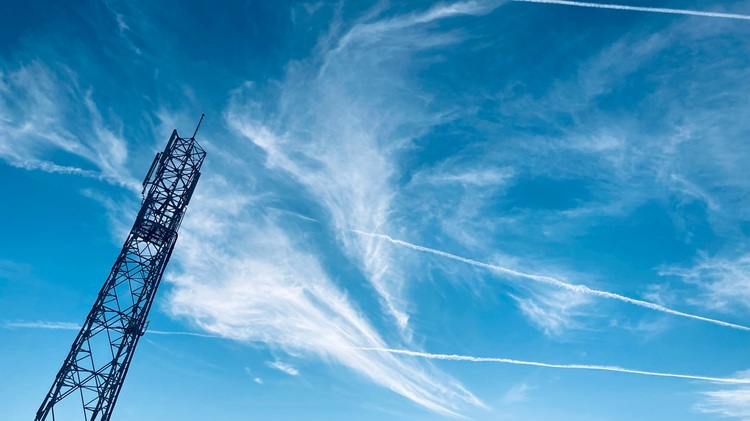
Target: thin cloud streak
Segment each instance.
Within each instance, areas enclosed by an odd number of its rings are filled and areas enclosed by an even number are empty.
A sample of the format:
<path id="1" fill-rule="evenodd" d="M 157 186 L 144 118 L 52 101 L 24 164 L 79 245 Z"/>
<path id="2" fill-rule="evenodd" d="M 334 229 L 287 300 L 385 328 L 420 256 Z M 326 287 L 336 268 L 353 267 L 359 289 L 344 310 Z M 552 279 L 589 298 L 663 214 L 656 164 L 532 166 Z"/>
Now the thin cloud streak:
<path id="1" fill-rule="evenodd" d="M 581 7 L 620 10 L 635 11 L 655 13 L 671 14 L 697 16 L 729 19 L 750 20 L 750 15 L 746 15 L 730 13 L 711 12 L 683 9 L 678 9 L 622 5 L 614 4 L 604 4 L 596 3 L 561 0 L 512 0 L 510 1 L 519 2 L 548 4 L 563 5 Z"/>
<path id="2" fill-rule="evenodd" d="M 74 323 L 66 322 L 44 321 L 36 321 L 32 322 L 24 321 L 6 321 L 1 325 L 7 329 L 19 328 L 24 329 L 37 329 L 60 330 L 79 330 L 81 326 Z"/>
<path id="3" fill-rule="evenodd" d="M 581 293 L 617 300 L 642 307 L 661 312 L 711 323 L 722 326 L 740 330 L 750 331 L 750 327 L 745 326 L 674 310 L 655 303 L 640 300 L 601 290 L 592 289 L 584 285 L 576 285 L 563 282 L 553 277 L 530 274 L 495 265 L 481 262 L 451 254 L 446 252 L 417 245 L 393 238 L 387 235 L 372 233 L 356 230 L 348 231 L 361 235 L 384 239 L 394 244 L 463 262 L 468 264 L 513 276 L 527 279 Z"/>
<path id="4" fill-rule="evenodd" d="M 605 371 L 618 372 L 651 376 L 678 378 L 734 384 L 750 384 L 750 378 L 728 378 L 656 372 L 629 369 L 617 366 L 586 365 L 578 364 L 559 364 L 491 357 L 481 357 L 451 354 L 439 354 L 399 349 L 368 347 L 351 347 L 356 350 L 366 351 L 383 352 L 432 359 L 458 361 L 481 362 L 489 362 L 563 369 L 575 369 Z M 78 330 L 81 326 L 67 322 L 55 322 L 40 321 L 36 322 L 5 322 L 3 326 L 7 328 L 23 328 L 61 330 Z M 161 335 L 178 335 L 217 339 L 228 339 L 219 335 L 212 335 L 189 332 L 148 330 L 146 333 Z M 269 366 L 290 375 L 296 376 L 300 372 L 288 364 L 277 362 L 268 362 Z"/>
<path id="5" fill-rule="evenodd" d="M 203 338 L 220 339 L 226 339 L 225 337 L 218 335 L 205 334 L 199 333 L 189 332 L 169 331 L 147 330 L 145 334 L 166 335 L 189 336 L 199 337 Z"/>
<path id="6" fill-rule="evenodd" d="M 320 223 L 320 221 L 316 219 L 307 216 L 293 211 L 270 206 L 265 206 L 265 208 L 269 210 L 274 211 L 295 217 L 309 222 Z"/>
<path id="7" fill-rule="evenodd" d="M 27 159 L 23 160 L 17 159 L 7 158 L 7 163 L 12 166 L 20 169 L 29 170 L 39 170 L 51 174 L 72 175 L 76 175 L 109 183 L 116 186 L 123 187 L 135 192 L 141 192 L 140 185 L 133 180 L 127 180 L 108 175 L 102 172 L 94 171 L 71 166 L 59 165 L 49 161 L 33 159 Z"/>
<path id="8" fill-rule="evenodd" d="M 10 321 L 5 321 L 2 326 L 9 329 L 19 328 L 24 329 L 35 329 L 58 330 L 72 330 L 77 331 L 81 329 L 81 326 L 75 323 L 68 322 L 46 321 L 37 321 L 33 322 L 19 321 L 14 322 Z M 147 329 L 146 334 L 174 336 L 189 336 L 216 339 L 226 339 L 225 337 L 218 335 L 205 334 L 192 332 L 172 331 L 148 330 Z"/>
<path id="9" fill-rule="evenodd" d="M 299 371 L 294 367 L 289 364 L 284 363 L 279 361 L 273 362 L 267 362 L 268 366 L 284 373 L 291 376 L 295 376 L 299 375 Z"/>
<path id="10" fill-rule="evenodd" d="M 435 6 L 424 12 L 402 16 L 395 18 L 382 20 L 370 23 L 360 23 L 342 37 L 338 45 L 334 51 L 338 51 L 346 47 L 355 40 L 371 42 L 372 41 L 382 41 L 380 36 L 385 33 L 404 29 L 418 25 L 426 24 L 444 19 L 463 15 L 472 16 L 480 16 L 489 13 L 498 7 L 505 0 L 493 0 L 491 1 L 474 1 L 458 2 L 450 4 L 442 4 Z"/>
<path id="11" fill-rule="evenodd" d="M 480 357 L 452 354 L 437 354 L 407 350 L 400 349 L 380 348 L 357 348 L 361 350 L 390 353 L 432 359 L 456 361 L 483 362 L 489 362 L 550 368 L 605 371 L 625 373 L 659 377 L 665 377 L 707 381 L 719 383 L 740 384 L 750 384 L 750 379 L 740 378 L 729 378 L 689 375 L 628 369 L 617 366 L 585 365 L 579 364 L 556 364 L 503 358 L 489 357 Z"/>

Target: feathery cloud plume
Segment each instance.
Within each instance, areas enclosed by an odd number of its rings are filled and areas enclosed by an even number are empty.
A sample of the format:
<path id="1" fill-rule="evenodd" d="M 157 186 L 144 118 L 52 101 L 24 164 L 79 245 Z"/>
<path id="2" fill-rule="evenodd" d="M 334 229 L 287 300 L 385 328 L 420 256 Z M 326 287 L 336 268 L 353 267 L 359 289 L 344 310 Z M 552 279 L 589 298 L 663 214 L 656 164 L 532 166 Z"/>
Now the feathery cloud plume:
<path id="1" fill-rule="evenodd" d="M 426 365 L 357 350 L 357 346 L 385 346 L 385 341 L 356 305 L 330 278 L 315 255 L 305 245 L 295 242 L 297 237 L 278 224 L 278 218 L 257 215 L 262 206 L 246 206 L 253 201 L 232 199 L 241 192 L 234 183 L 214 175 L 207 175 L 200 190 L 195 193 L 204 197 L 193 202 L 181 232 L 180 245 L 175 251 L 175 263 L 165 279 L 172 286 L 167 297 L 169 313 L 198 327 L 209 334 L 241 342 L 260 342 L 271 348 L 298 356 L 338 364 L 349 369 L 376 384 L 387 388 L 434 412 L 455 415 L 467 407 L 482 406 L 482 402 L 452 379 Z M 224 203 L 243 203 L 237 206 L 225 206 Z"/>
<path id="2" fill-rule="evenodd" d="M 424 11 L 385 18 L 374 13 L 358 21 L 348 29 L 321 42 L 315 55 L 304 61 L 291 63 L 283 80 L 265 87 L 248 82 L 233 92 L 225 114 L 227 125 L 266 153 L 266 167 L 291 175 L 329 216 L 344 253 L 356 262 L 381 300 L 382 305 L 406 338 L 410 336 L 408 325 L 409 303 L 404 295 L 406 282 L 390 251 L 372 239 L 345 235 L 347 226 L 357 226 L 372 230 L 387 229 L 394 206 L 393 199 L 397 194 L 398 154 L 409 148 L 412 142 L 446 120 L 446 112 L 431 110 L 428 98 L 410 79 L 410 73 L 425 64 L 417 57 L 462 41 L 458 33 L 434 30 L 431 24 L 456 16 L 486 14 L 498 6 L 500 1 L 483 2 L 469 1 L 438 5 Z M 343 26 L 338 21 L 333 27 Z"/>
<path id="3" fill-rule="evenodd" d="M 119 134 L 112 131 L 102 117 L 94 100 L 92 90 L 82 90 L 77 86 L 75 73 L 69 68 L 56 69 L 39 62 L 29 62 L 9 69 L 4 63 L 0 63 L 0 113 L 5 117 L 0 120 L 0 158 L 14 167 L 60 174 L 73 174 L 96 179 L 139 192 L 139 184 L 130 174 L 125 165 L 128 157 L 126 142 Z M 61 152 L 96 167 L 98 171 L 54 163 L 45 158 L 51 151 Z M 74 115 L 81 122 L 74 126 L 67 121 Z"/>

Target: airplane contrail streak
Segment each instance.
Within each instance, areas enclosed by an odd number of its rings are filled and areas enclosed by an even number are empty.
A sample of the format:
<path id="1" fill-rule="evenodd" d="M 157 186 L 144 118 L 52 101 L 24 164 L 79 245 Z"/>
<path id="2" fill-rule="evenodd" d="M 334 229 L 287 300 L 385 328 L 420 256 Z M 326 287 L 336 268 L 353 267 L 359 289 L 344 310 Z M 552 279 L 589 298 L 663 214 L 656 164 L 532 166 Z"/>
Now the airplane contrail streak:
<path id="1" fill-rule="evenodd" d="M 364 351 L 383 352 L 423 358 L 455 361 L 486 362 L 543 367 L 547 368 L 593 370 L 625 373 L 661 377 L 666 377 L 687 379 L 736 384 L 750 384 L 750 379 L 713 377 L 656 372 L 628 369 L 617 366 L 585 365 L 579 364 L 556 364 L 494 357 L 481 357 L 451 354 L 437 354 L 400 349 L 365 347 L 351 347 L 351 348 Z M 3 323 L 6 328 L 22 328 L 62 330 L 79 330 L 80 326 L 65 322 L 7 322 Z M 223 336 L 190 332 L 147 330 L 146 334 L 191 336 L 218 339 L 227 339 Z"/>
<path id="2" fill-rule="evenodd" d="M 532 366 L 549 368 L 590 370 L 616 372 L 661 377 L 679 378 L 686 379 L 735 384 L 750 384 L 750 379 L 714 377 L 657 372 L 629 369 L 617 366 L 588 365 L 576 364 L 557 364 L 492 357 L 480 357 L 451 354 L 437 354 L 407 350 L 400 349 L 380 348 L 365 348 L 361 347 L 356 349 L 367 351 L 382 352 L 431 359 L 456 361 L 485 362 Z"/>
<path id="3" fill-rule="evenodd" d="M 735 329 L 750 331 L 750 327 L 674 310 L 658 304 L 624 296 L 614 293 L 590 288 L 584 285 L 569 284 L 552 277 L 526 273 L 500 266 L 482 262 L 434 249 L 409 243 L 405 241 L 396 239 L 384 234 L 371 233 L 358 230 L 348 230 L 360 235 L 384 239 L 394 244 L 403 246 L 412 249 L 437 255 L 493 271 L 516 277 L 523 278 L 550 285 L 576 292 L 617 300 L 664 313 L 693 319 Z"/>
<path id="4" fill-rule="evenodd" d="M 145 334 L 165 335 L 188 336 L 217 339 L 228 339 L 225 337 L 217 335 L 205 334 L 190 332 L 180 332 L 152 330 L 147 330 Z"/>
<path id="5" fill-rule="evenodd" d="M 38 321 L 33 322 L 19 321 L 7 321 L 3 323 L 3 327 L 10 328 L 37 329 L 58 330 L 70 330 L 77 331 L 81 329 L 81 326 L 74 323 L 66 322 L 60 322 Z M 219 335 L 205 334 L 192 332 L 176 331 L 164 331 L 147 329 L 146 334 L 162 335 L 189 336 L 218 339 L 228 339 Z"/>
<path id="6" fill-rule="evenodd" d="M 729 19 L 750 20 L 750 15 L 730 13 L 711 12 L 683 9 L 677 9 L 653 7 L 632 6 L 613 4 L 597 3 L 562 0 L 510 0 L 516 2 L 536 3 L 562 5 L 593 8 L 635 11 L 657 13 L 695 16 L 719 18 Z"/>

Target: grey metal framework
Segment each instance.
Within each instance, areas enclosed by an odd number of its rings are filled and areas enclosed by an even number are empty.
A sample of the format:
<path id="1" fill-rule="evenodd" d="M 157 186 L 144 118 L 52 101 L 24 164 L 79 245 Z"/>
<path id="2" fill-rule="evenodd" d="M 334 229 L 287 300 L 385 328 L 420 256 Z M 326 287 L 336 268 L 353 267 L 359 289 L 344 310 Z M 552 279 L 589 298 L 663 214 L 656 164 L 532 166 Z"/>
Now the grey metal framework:
<path id="1" fill-rule="evenodd" d="M 120 253 L 50 390 L 37 412 L 35 420 L 56 420 L 56 408 L 64 405 L 59 403 L 67 397 L 66 404 L 57 415 L 59 421 L 69 421 L 71 411 L 79 412 L 75 419 L 81 419 L 79 405 L 70 406 L 67 402 L 79 397 L 83 408 L 83 418 L 87 421 L 109 421 L 139 339 L 146 332 L 148 315 L 152 306 L 155 294 L 178 237 L 178 230 L 200 175 L 200 169 L 206 154 L 194 139 L 200 125 L 200 121 L 192 138 L 180 138 L 175 129 L 163 153 L 157 153 L 143 183 L 143 199 L 140 211 Z"/>

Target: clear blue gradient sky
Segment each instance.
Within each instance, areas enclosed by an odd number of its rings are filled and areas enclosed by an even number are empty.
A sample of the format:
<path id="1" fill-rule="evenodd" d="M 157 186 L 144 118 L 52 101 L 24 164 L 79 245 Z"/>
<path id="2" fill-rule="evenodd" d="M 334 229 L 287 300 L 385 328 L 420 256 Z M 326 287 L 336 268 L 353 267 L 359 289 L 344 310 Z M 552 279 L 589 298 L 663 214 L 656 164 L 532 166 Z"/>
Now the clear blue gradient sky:
<path id="1" fill-rule="evenodd" d="M 629 10 L 566 2 L 492 1 L 446 2 L 130 1 L 5 1 L 0 4 L 0 392 L 1 419 L 30 420 L 43 399 L 118 252 L 140 204 L 139 183 L 173 128 L 189 136 L 202 112 L 208 115 L 197 137 L 209 154 L 153 312 L 115 411 L 114 420 L 444 420 L 625 421 L 750 419 L 750 278 L 750 19 L 750 1 L 622 0 Z M 614 366 L 647 373 L 590 370 L 591 366 Z M 503 359 L 542 363 L 521 366 Z M 696 378 L 661 377 L 654 374 L 690 375 Z"/>

